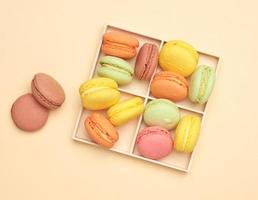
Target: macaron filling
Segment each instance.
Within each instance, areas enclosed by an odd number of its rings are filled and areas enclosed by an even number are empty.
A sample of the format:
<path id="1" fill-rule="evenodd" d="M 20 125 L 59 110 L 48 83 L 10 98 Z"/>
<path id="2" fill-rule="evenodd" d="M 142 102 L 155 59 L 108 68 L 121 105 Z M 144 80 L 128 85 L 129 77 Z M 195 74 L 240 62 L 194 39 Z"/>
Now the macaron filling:
<path id="1" fill-rule="evenodd" d="M 150 70 L 149 66 L 153 64 L 152 63 L 154 60 L 155 53 L 155 49 L 154 46 L 151 45 L 150 49 L 151 48 L 149 55 L 148 53 L 148 57 L 144 66 L 144 70 L 140 78 L 140 79 L 144 79 L 142 78 L 147 77 Z"/>
<path id="2" fill-rule="evenodd" d="M 42 101 L 43 102 L 47 103 L 45 104 L 50 104 L 55 107 L 59 107 L 61 105 L 59 102 L 59 104 L 55 102 L 49 100 L 45 97 L 41 93 L 38 89 L 36 85 L 36 83 L 34 79 L 33 82 L 32 88 L 33 92 L 37 97 L 38 99 L 39 97 Z"/>
<path id="3" fill-rule="evenodd" d="M 101 62 L 102 67 L 112 69 L 119 72 L 124 73 L 131 75 L 132 75 L 132 72 L 129 71 L 124 69 L 124 68 L 119 67 L 121 66 L 117 66 L 119 65 L 113 66 L 109 64 L 105 63 L 102 64 Z"/>
<path id="4" fill-rule="evenodd" d="M 174 82 L 181 86 L 188 88 L 188 84 L 184 81 L 179 80 L 177 77 L 163 76 L 161 77 L 159 77 L 155 78 L 155 82 L 157 80 L 165 80 Z"/>
<path id="5" fill-rule="evenodd" d="M 143 104 L 142 100 L 138 100 L 140 101 L 135 101 L 134 104 L 131 104 L 127 102 L 120 102 L 125 104 L 124 105 L 126 104 L 126 106 L 124 106 L 121 108 L 116 109 L 115 107 L 116 105 L 108 111 L 109 116 L 111 117 L 121 112 L 128 111 L 126 110 L 132 109 L 138 106 L 142 106 Z"/>
<path id="6" fill-rule="evenodd" d="M 212 79 L 211 75 L 213 71 L 212 70 L 210 67 L 206 66 L 205 66 L 202 71 L 200 84 L 198 93 L 196 99 L 196 101 L 200 103 L 205 102 L 204 99 L 206 99 L 209 95 L 210 91 L 207 91 L 209 86 L 208 85 L 210 81 L 209 79 Z"/>
<path id="7" fill-rule="evenodd" d="M 103 87 L 96 87 L 90 88 L 84 91 L 84 93 L 83 91 L 81 95 L 83 96 L 89 94 L 89 93 L 93 93 L 97 91 L 99 91 L 103 89 L 107 89 L 110 87 L 106 87 L 102 86 Z"/>
<path id="8" fill-rule="evenodd" d="M 131 46 L 115 42 L 105 41 L 105 45 L 108 45 L 109 47 L 109 48 L 117 50 L 115 49 L 118 49 L 124 51 L 128 51 L 126 52 L 131 51 L 133 54 L 135 51 L 135 50 L 133 46 Z"/>
<path id="9" fill-rule="evenodd" d="M 92 88 L 100 87 L 104 87 L 109 88 L 117 89 L 118 87 L 117 83 L 113 80 L 109 78 L 106 78 L 103 77 L 99 78 L 94 78 L 90 80 L 87 81 L 80 86 L 79 93 L 82 94 L 86 91 Z"/>
<path id="10" fill-rule="evenodd" d="M 185 79 L 174 73 L 164 72 L 163 72 L 159 73 L 159 74 L 155 76 L 154 80 L 164 80 L 164 79 L 166 80 L 173 81 L 183 86 L 188 87 L 188 83 Z M 170 74 L 165 74 L 165 73 L 169 73 Z"/>

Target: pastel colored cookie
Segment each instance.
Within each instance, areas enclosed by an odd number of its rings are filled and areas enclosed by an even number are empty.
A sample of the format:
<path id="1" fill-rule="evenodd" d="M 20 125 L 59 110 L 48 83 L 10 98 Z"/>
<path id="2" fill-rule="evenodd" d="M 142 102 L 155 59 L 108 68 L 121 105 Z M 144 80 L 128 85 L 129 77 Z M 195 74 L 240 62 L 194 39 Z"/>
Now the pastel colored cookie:
<path id="1" fill-rule="evenodd" d="M 132 66 L 126 61 L 120 58 L 111 56 L 105 56 L 100 59 L 101 68 L 100 66 L 97 70 L 98 75 L 104 77 L 110 78 L 114 80 L 120 85 L 124 85 L 129 83 L 132 81 L 133 77 L 134 70 Z"/>
<path id="2" fill-rule="evenodd" d="M 145 157 L 151 159 L 157 160 L 162 158 L 170 154 L 173 148 L 173 141 L 170 134 L 166 129 L 159 127 L 149 127 L 142 129 L 139 133 L 136 140 L 137 148 L 140 154 Z"/>
<path id="3" fill-rule="evenodd" d="M 174 101 L 180 101 L 186 98 L 187 97 L 188 89 L 188 83 L 186 79 L 181 75 L 174 72 L 166 71 L 161 71 L 160 73 L 156 74 L 153 80 L 152 81 L 150 89 L 153 96 L 157 98 L 165 98 Z"/>
<path id="4" fill-rule="evenodd" d="M 126 33 L 121 32 L 117 32 L 113 31 L 114 32 L 108 32 L 104 34 L 103 39 L 102 50 L 105 54 L 118 57 L 125 59 L 129 59 L 134 57 L 135 56 L 137 52 L 136 50 L 139 45 L 139 41 L 134 37 Z"/>
<path id="5" fill-rule="evenodd" d="M 189 44 L 183 41 L 178 40 L 174 40 L 172 41 L 166 42 L 164 46 L 162 48 L 159 57 L 159 63 L 162 69 L 168 71 L 172 71 L 180 74 L 185 77 L 187 77 L 191 75 L 194 71 L 198 62 L 199 56 L 196 50 Z"/>
<path id="6" fill-rule="evenodd" d="M 111 148 L 119 138 L 118 134 L 115 128 L 103 115 L 96 113 L 92 113 L 91 115 L 87 117 L 84 124 L 87 132 L 91 139 L 96 143 L 103 147 L 107 148 Z"/>
<path id="7" fill-rule="evenodd" d="M 183 117 L 182 117 L 176 129 L 176 131 L 174 143 L 175 150 L 176 150 L 180 152 L 191 153 L 193 150 L 197 142 L 199 136 L 201 123 L 200 117 L 193 115 L 188 115 Z"/>
<path id="8" fill-rule="evenodd" d="M 43 73 L 39 73 L 34 76 L 34 77 L 31 83 L 32 94 L 37 101 L 45 107 L 49 109 L 55 109 L 61 106 L 65 100 L 65 95 L 64 91 L 62 87 L 54 78 L 47 74 Z"/>
<path id="9" fill-rule="evenodd" d="M 169 130 L 175 128 L 178 123 L 180 119 L 180 113 L 178 107 L 172 102 L 166 99 L 156 99 L 151 101 L 146 105 L 143 117 L 144 117 L 144 121 L 147 125 L 152 126 L 159 126 Z"/>
<path id="10" fill-rule="evenodd" d="M 117 83 L 113 80 L 108 78 L 93 78 L 83 83 L 80 87 L 79 91 L 84 108 L 91 110 L 99 110 L 108 108 L 118 102 L 120 98 L 120 92 L 118 91 L 118 87 Z"/>
<path id="11" fill-rule="evenodd" d="M 11 115 L 14 122 L 16 126 L 20 129 L 25 131 L 32 132 L 38 130 L 44 126 L 47 121 L 49 112 L 49 110 L 41 105 L 42 104 L 38 103 L 31 93 L 29 93 L 19 97 L 13 104 L 11 110 Z"/>
<path id="12" fill-rule="evenodd" d="M 127 99 L 120 102 L 111 107 L 107 112 L 109 119 L 113 125 L 118 126 L 119 126 L 137 117 L 143 113 L 144 107 L 143 101 L 141 98 L 137 97 L 132 97 L 134 98 Z"/>
<path id="13" fill-rule="evenodd" d="M 135 73 L 136 77 L 140 80 L 150 80 L 157 66 L 158 62 L 158 47 L 154 44 L 149 43 L 145 43 L 141 48 L 137 56 L 135 66 Z"/>
<path id="14" fill-rule="evenodd" d="M 189 97 L 192 102 L 202 104 L 206 103 L 212 91 L 214 85 L 215 79 L 215 70 L 212 68 L 208 66 L 204 65 L 200 65 L 191 77 L 190 85 L 189 90 Z"/>

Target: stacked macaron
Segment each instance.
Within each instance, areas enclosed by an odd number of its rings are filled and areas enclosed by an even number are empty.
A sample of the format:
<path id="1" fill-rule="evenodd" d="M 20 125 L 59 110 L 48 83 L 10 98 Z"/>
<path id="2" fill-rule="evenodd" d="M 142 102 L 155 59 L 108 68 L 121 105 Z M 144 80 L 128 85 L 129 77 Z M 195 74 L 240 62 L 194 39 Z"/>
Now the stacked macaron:
<path id="1" fill-rule="evenodd" d="M 143 120 L 146 127 L 139 131 L 136 140 L 136 146 L 139 154 L 147 158 L 157 160 L 169 155 L 174 150 L 186 153 L 192 153 L 199 136 L 201 121 L 200 117 L 196 115 L 191 115 L 181 116 L 180 110 L 174 102 L 184 101 L 188 98 L 193 103 L 202 104 L 206 103 L 211 93 L 214 84 L 215 74 L 214 69 L 206 65 L 197 66 L 199 59 L 198 53 L 190 44 L 178 40 L 166 42 L 159 53 L 158 47 L 155 44 L 149 43 L 140 44 L 136 36 L 128 33 L 111 31 L 104 34 L 101 51 L 105 55 L 99 58 L 99 65 L 96 70 L 97 76 L 83 83 L 79 90 L 83 107 L 93 112 L 85 118 L 85 124 L 86 134 L 96 143 L 105 148 L 111 148 L 119 139 L 119 134 L 116 129 L 117 126 L 122 126 L 131 120 L 143 115 Z M 149 81 L 151 94 L 154 98 L 150 101 L 145 101 L 140 97 L 135 97 L 121 100 L 121 96 L 119 87 L 130 84 L 135 78 L 141 81 Z M 99 110 L 107 112 L 104 114 L 97 113 Z M 135 63 L 133 67 L 130 63 Z M 134 62 L 130 61 L 135 58 Z"/>
<path id="2" fill-rule="evenodd" d="M 31 132 L 35 131 L 43 127 L 47 121 L 49 113 L 49 110 L 53 110 L 59 108 L 63 103 L 65 99 L 65 95 L 64 91 L 62 87 L 54 78 L 47 74 L 43 73 L 39 73 L 34 76 L 31 82 L 31 93 L 28 93 L 21 96 L 13 103 L 11 110 L 11 115 L 14 122 L 16 126 L 20 129 L 24 131 Z"/>

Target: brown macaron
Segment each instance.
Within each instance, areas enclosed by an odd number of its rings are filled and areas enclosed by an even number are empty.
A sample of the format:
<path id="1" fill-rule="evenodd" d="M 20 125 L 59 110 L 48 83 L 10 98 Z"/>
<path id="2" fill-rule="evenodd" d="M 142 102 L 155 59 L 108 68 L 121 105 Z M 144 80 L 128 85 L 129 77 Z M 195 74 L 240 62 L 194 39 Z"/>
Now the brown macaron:
<path id="1" fill-rule="evenodd" d="M 11 115 L 14 122 L 17 127 L 22 130 L 30 132 L 35 131 L 43 127 L 45 124 L 48 118 L 49 110 L 37 102 L 31 93 L 30 93 L 20 96 L 13 104 L 11 110 Z"/>
<path id="2" fill-rule="evenodd" d="M 187 97 L 188 89 L 188 83 L 186 79 L 181 75 L 177 73 L 168 71 L 162 71 L 155 75 L 155 76 L 153 80 L 152 81 L 150 89 L 153 96 L 157 98 L 163 98 L 168 99 L 172 101 L 180 101 L 186 98 Z"/>
<path id="3" fill-rule="evenodd" d="M 65 99 L 65 94 L 63 89 L 61 85 L 52 77 L 51 76 L 44 73 L 39 73 L 34 76 L 34 77 L 31 83 L 31 85 L 32 93 L 34 97 L 40 104 L 49 109 L 55 109 L 61 106 L 63 103 Z"/>
<path id="4" fill-rule="evenodd" d="M 133 58 L 136 54 L 137 52 L 136 50 L 139 45 L 139 41 L 134 37 L 127 33 L 115 31 L 111 31 L 113 32 L 108 32 L 104 34 L 103 39 L 102 50 L 105 54 L 114 56 L 119 57 L 125 59 L 129 59 Z"/>
<path id="5" fill-rule="evenodd" d="M 137 56 L 135 66 L 135 76 L 140 80 L 150 80 L 158 64 L 158 47 L 154 44 L 149 43 L 145 43 L 141 48 Z"/>

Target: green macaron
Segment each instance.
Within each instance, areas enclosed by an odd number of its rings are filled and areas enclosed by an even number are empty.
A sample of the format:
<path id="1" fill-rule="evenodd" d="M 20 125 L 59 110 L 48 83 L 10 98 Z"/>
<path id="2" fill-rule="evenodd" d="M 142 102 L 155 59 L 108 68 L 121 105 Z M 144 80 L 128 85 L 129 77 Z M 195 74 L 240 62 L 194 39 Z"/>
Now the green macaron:
<path id="1" fill-rule="evenodd" d="M 212 68 L 206 65 L 200 65 L 192 75 L 191 78 L 189 89 L 189 98 L 192 102 L 200 104 L 202 104 L 206 103 L 212 91 L 214 85 L 215 79 L 215 70 Z"/>
<path id="2" fill-rule="evenodd" d="M 159 126 L 164 128 L 168 130 L 175 128 L 178 123 L 180 119 L 180 112 L 178 108 L 174 103 L 169 100 L 165 99 L 156 99 L 151 101 L 146 105 L 143 117 L 144 117 L 144 121 L 147 125 L 152 126 Z"/>
<path id="3" fill-rule="evenodd" d="M 104 77 L 110 78 L 114 80 L 120 85 L 125 85 L 131 82 L 133 78 L 134 69 L 133 68 L 128 62 L 120 58 L 115 57 L 111 56 L 105 56 L 100 59 L 100 65 L 101 65 L 97 70 L 98 75 Z"/>

